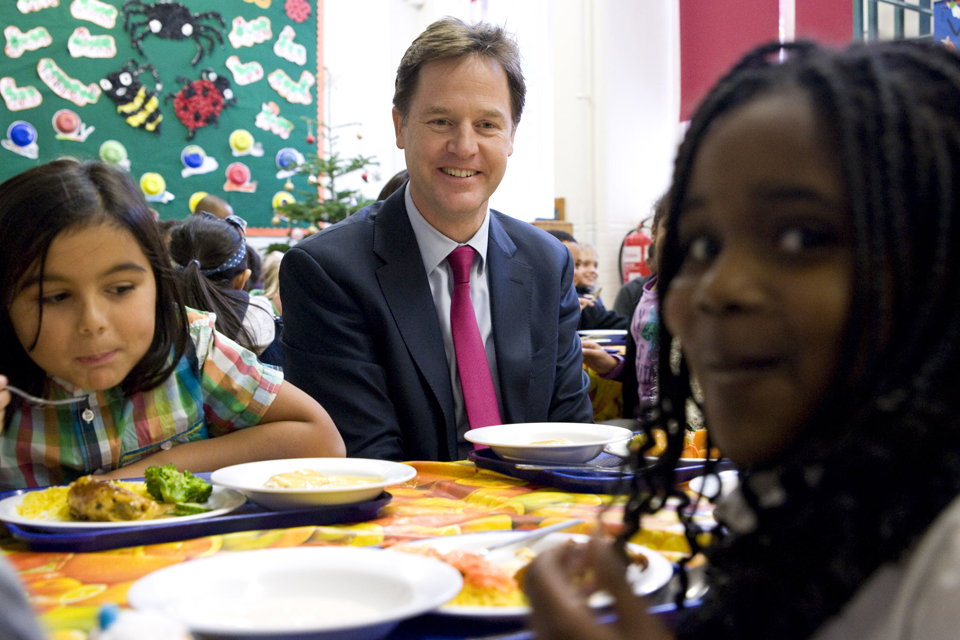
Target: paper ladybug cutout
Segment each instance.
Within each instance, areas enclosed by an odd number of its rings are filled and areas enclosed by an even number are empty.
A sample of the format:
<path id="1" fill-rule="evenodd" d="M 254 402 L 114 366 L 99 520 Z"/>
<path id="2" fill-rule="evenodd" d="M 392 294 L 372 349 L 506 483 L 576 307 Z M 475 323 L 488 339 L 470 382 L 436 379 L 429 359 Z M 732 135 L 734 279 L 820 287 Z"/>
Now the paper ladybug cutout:
<path id="1" fill-rule="evenodd" d="M 176 115 L 188 130 L 188 141 L 193 138 L 197 130 L 210 124 L 219 125 L 219 116 L 224 108 L 233 106 L 236 102 L 229 80 L 226 76 L 219 75 L 208 67 L 202 71 L 200 79 L 192 81 L 184 77 L 178 77 L 176 81 L 184 86 L 179 91 L 166 96 L 165 101 L 173 100 Z"/>

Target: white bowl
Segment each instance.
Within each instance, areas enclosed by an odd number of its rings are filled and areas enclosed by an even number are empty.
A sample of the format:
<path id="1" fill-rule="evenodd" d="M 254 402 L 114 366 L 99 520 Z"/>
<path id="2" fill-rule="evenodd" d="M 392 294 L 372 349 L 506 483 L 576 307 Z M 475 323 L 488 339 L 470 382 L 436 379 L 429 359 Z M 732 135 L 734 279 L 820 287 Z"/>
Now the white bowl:
<path id="1" fill-rule="evenodd" d="M 467 431 L 465 437 L 468 441 L 488 446 L 500 457 L 509 460 L 549 463 L 584 463 L 598 456 L 607 444 L 628 439 L 633 435 L 630 429 L 600 424 L 560 423 L 517 423 L 478 428 Z M 570 440 L 569 444 L 535 444 L 541 442 L 556 439 Z"/>
<path id="2" fill-rule="evenodd" d="M 135 609 L 155 611 L 184 624 L 193 632 L 221 638 L 374 640 L 384 637 L 401 621 L 435 609 L 457 595 L 463 584 L 459 572 L 442 562 L 431 558 L 349 547 L 298 547 L 222 554 L 167 567 L 138 580 L 128 591 L 128 600 Z"/>
<path id="3" fill-rule="evenodd" d="M 252 501 L 263 507 L 274 510 L 303 509 L 323 505 L 333 505 L 355 503 L 373 499 L 381 493 L 384 487 L 405 482 L 416 476 L 416 470 L 411 466 L 387 461 L 357 458 L 298 458 L 294 459 L 270 460 L 241 464 L 223 468 L 212 473 L 210 482 L 240 491 Z M 372 483 L 353 486 L 300 489 L 290 488 L 268 488 L 263 485 L 274 475 L 306 469 L 312 470 L 327 476 L 339 476 L 358 477 L 374 479 Z"/>

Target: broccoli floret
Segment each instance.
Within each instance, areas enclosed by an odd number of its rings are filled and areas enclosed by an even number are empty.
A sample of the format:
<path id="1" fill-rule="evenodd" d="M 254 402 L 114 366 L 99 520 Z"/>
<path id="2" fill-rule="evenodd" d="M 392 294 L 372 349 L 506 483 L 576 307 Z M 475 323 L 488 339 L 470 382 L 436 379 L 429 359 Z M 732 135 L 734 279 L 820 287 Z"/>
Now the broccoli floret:
<path id="1" fill-rule="evenodd" d="M 170 504 L 190 502 L 201 503 L 209 499 L 212 492 L 212 485 L 193 475 L 189 471 L 179 472 L 174 464 L 148 467 L 145 472 L 146 487 L 151 496 L 159 502 Z"/>

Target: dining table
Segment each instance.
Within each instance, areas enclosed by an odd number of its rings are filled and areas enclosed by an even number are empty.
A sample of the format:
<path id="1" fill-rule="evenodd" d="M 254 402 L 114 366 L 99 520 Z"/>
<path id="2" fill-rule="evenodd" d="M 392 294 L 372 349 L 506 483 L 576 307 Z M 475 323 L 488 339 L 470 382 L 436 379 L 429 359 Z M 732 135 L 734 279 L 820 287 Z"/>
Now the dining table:
<path id="1" fill-rule="evenodd" d="M 332 524 L 299 523 L 295 526 L 212 533 L 189 539 L 150 543 L 149 536 L 140 544 L 94 550 L 83 544 L 53 548 L 13 535 L 9 529 L 0 524 L 0 548 L 22 581 L 30 603 L 51 640 L 85 640 L 96 626 L 99 609 L 108 602 L 127 608 L 127 591 L 136 580 L 165 567 L 231 552 L 289 547 L 322 546 L 390 547 L 399 543 L 442 536 L 483 532 L 533 529 L 573 518 L 584 520 L 569 532 L 593 534 L 599 529 L 612 536 L 622 531 L 624 495 L 577 491 L 578 485 L 546 485 L 535 481 L 537 476 L 517 477 L 497 472 L 469 460 L 451 462 L 406 462 L 416 470 L 416 475 L 406 483 L 388 488 L 388 500 L 379 512 L 365 514 L 363 521 L 345 521 Z M 525 634 L 523 620 L 469 619 L 429 613 L 403 622 L 388 637 L 393 640 L 472 638 L 522 638 Z M 645 518 L 640 532 L 631 540 L 675 560 L 690 551 L 676 512 L 668 508 Z M 697 504 L 696 517 L 705 522 L 712 520 L 711 505 L 703 500 Z M 664 594 L 654 594 L 652 601 L 667 605 Z"/>

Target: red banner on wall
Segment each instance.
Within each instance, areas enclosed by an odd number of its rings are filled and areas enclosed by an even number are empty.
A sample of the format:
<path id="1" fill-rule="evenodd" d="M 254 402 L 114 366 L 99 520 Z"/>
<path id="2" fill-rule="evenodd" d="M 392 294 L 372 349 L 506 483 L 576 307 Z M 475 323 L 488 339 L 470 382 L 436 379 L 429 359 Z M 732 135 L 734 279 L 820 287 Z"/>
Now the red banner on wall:
<path id="1" fill-rule="evenodd" d="M 689 120 L 700 101 L 721 76 L 728 70 L 747 52 L 757 45 L 779 38 L 779 0 L 737 0 L 734 4 L 727 0 L 680 0 L 681 100 L 681 120 Z"/>
<path id="2" fill-rule="evenodd" d="M 851 42 L 853 34 L 853 10 L 850 2 L 834 0 L 795 0 L 795 40 L 811 39 L 821 43 L 837 47 L 841 47 Z"/>

